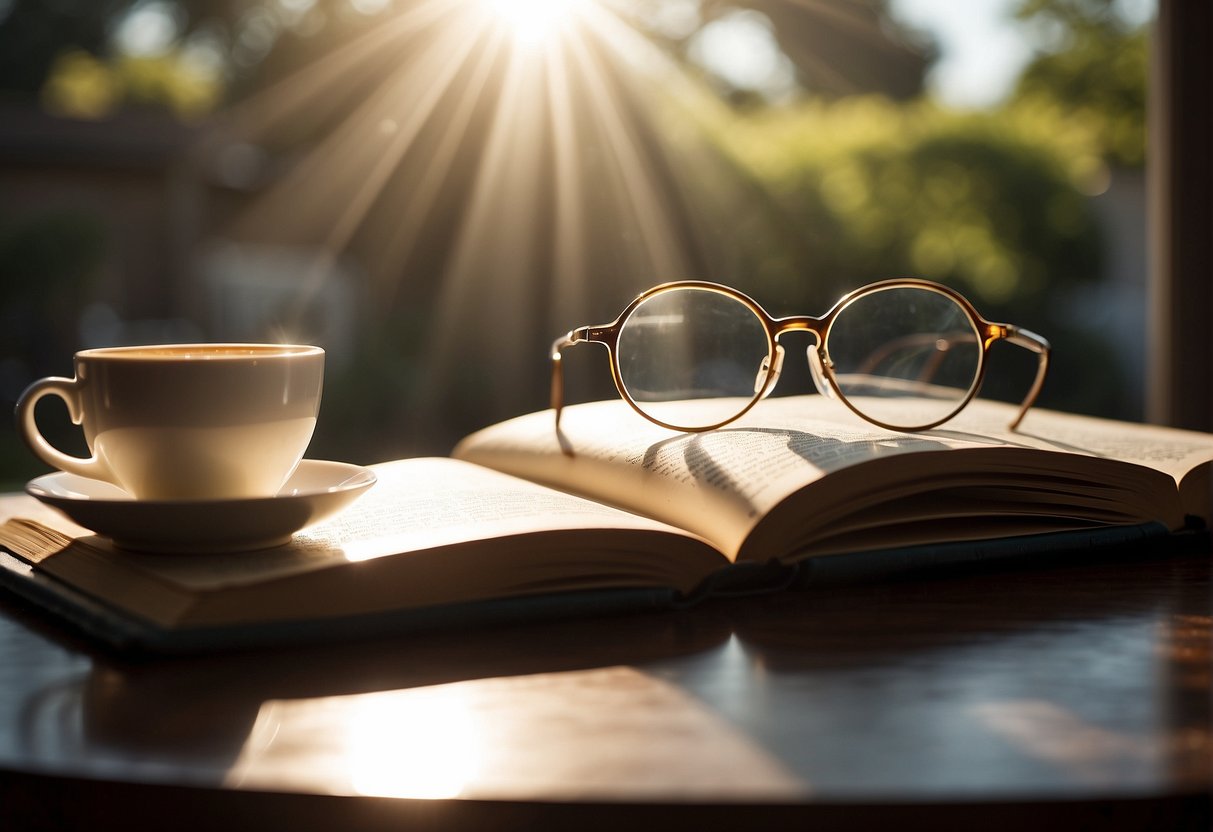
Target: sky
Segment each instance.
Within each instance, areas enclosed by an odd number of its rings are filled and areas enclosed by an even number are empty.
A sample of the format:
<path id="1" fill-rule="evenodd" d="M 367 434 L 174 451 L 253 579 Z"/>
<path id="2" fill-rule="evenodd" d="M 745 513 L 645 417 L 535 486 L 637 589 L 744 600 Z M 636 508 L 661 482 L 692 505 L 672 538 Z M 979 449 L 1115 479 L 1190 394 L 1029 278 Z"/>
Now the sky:
<path id="1" fill-rule="evenodd" d="M 1009 18 L 1017 0 L 892 0 L 891 6 L 899 19 L 934 33 L 942 53 L 927 83 L 946 104 L 959 107 L 983 107 L 995 104 L 1007 93 L 1022 67 L 1032 56 L 1031 46 L 1024 39 L 1020 30 Z"/>

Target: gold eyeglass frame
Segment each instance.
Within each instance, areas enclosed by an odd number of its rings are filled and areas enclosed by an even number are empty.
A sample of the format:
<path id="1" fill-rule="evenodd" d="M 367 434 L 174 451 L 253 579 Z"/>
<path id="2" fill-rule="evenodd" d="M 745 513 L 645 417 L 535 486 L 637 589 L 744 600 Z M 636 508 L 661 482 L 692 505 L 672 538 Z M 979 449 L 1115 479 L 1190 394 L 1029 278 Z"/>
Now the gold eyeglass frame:
<path id="1" fill-rule="evenodd" d="M 551 402 L 558 429 L 564 404 L 562 349 L 581 343 L 599 343 L 608 349 L 613 380 L 620 395 L 639 415 L 663 427 L 682 432 L 698 433 L 717 429 L 740 418 L 771 392 L 780 374 L 784 352 L 779 340 L 782 335 L 792 332 L 810 332 L 817 342 L 807 352 L 815 381 L 825 380 L 834 397 L 867 422 L 895 431 L 920 431 L 935 427 L 954 417 L 975 397 L 984 381 L 987 355 L 993 343 L 1004 340 L 1038 354 L 1036 377 L 1009 428 L 1015 431 L 1035 401 L 1044 383 L 1051 349 L 1045 338 L 1024 328 L 986 320 L 965 296 L 947 286 L 918 278 L 897 278 L 868 284 L 845 295 L 823 317 L 801 316 L 774 318 L 749 296 L 728 286 L 704 281 L 679 281 L 660 284 L 642 292 L 611 323 L 579 327 L 554 340 L 550 355 L 552 363 Z M 725 295 L 747 306 L 763 324 L 768 342 L 767 358 L 763 365 L 767 375 L 750 401 L 734 415 L 718 423 L 700 427 L 687 427 L 666 423 L 645 412 L 626 390 L 618 363 L 617 343 L 620 332 L 632 314 L 641 304 L 659 294 L 682 289 L 697 289 Z M 901 426 L 885 423 L 862 412 L 847 399 L 836 380 L 826 346 L 832 324 L 846 308 L 859 299 L 874 293 L 895 288 L 917 288 L 943 295 L 952 300 L 968 315 L 982 346 L 974 379 L 965 395 L 946 416 L 920 425 Z"/>

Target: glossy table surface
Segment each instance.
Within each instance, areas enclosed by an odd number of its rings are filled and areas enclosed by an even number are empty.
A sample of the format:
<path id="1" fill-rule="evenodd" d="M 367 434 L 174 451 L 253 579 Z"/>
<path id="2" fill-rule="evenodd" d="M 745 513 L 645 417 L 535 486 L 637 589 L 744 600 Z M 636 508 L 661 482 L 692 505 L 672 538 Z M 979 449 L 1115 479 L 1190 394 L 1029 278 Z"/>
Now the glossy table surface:
<path id="1" fill-rule="evenodd" d="M 128 826 L 132 819 L 179 828 L 398 828 L 403 821 L 425 829 L 468 824 L 483 828 L 666 826 L 697 828 L 851 828 L 854 823 L 957 822 L 989 829 L 1095 822 L 1102 828 L 1208 828 L 1211 773 L 1211 640 L 1213 559 L 1203 549 L 946 574 L 707 603 L 689 611 L 428 633 L 352 644 L 172 659 L 136 660 L 105 653 L 12 595 L 0 594 L 0 828 Z"/>

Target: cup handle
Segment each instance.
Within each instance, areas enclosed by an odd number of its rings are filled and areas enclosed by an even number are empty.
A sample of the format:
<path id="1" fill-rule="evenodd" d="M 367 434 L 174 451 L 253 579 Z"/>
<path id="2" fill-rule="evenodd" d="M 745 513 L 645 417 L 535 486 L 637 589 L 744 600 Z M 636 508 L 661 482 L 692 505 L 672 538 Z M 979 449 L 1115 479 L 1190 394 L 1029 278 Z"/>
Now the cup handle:
<path id="1" fill-rule="evenodd" d="M 35 415 L 35 404 L 46 395 L 58 395 L 66 404 L 73 424 L 81 425 L 82 417 L 76 380 L 59 377 L 47 377 L 34 382 L 21 395 L 16 405 L 15 420 L 17 429 L 36 456 L 57 469 L 88 478 L 114 482 L 114 476 L 103 462 L 95 457 L 84 458 L 76 457 L 61 452 L 46 440 L 37 427 Z"/>

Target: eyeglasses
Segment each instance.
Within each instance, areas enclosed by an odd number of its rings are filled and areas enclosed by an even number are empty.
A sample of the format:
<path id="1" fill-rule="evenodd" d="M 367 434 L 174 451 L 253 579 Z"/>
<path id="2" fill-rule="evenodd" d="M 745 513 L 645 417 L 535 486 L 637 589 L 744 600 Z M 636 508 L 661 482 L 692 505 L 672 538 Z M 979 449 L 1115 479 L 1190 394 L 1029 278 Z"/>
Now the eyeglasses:
<path id="1" fill-rule="evenodd" d="M 862 418 L 884 428 L 909 431 L 930 429 L 952 418 L 976 395 L 984 378 L 987 353 L 994 342 L 1005 340 L 1039 355 L 1036 377 L 1010 426 L 1015 430 L 1037 397 L 1046 376 L 1050 347 L 1045 338 L 1020 327 L 985 320 L 965 297 L 944 285 L 910 278 L 877 282 L 849 293 L 821 318 L 805 316 L 773 318 L 748 296 L 727 286 L 699 281 L 664 283 L 639 294 L 612 323 L 575 329 L 553 342 L 551 400 L 558 427 L 563 406 L 562 349 L 583 342 L 601 343 L 609 350 L 613 380 L 622 398 L 641 415 L 664 427 L 687 432 L 711 431 L 738 419 L 772 391 L 781 373 L 785 352 L 779 340 L 785 333 L 807 331 L 815 337 L 806 352 L 811 375 L 819 392 L 841 402 Z"/>

